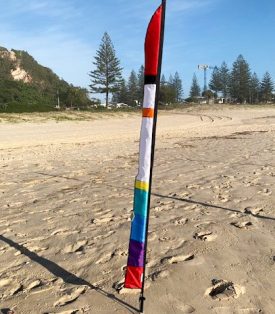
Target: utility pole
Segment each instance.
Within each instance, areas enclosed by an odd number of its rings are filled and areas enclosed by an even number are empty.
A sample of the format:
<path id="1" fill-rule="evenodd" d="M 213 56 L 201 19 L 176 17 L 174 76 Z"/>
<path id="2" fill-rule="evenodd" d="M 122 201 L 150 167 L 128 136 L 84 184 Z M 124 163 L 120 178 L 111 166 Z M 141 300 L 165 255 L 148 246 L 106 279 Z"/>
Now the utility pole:
<path id="1" fill-rule="evenodd" d="M 60 101 L 59 94 L 59 90 L 57 90 L 57 107 L 56 107 L 59 111 L 60 107 Z"/>
<path id="2" fill-rule="evenodd" d="M 215 68 L 206 64 L 200 64 L 202 65 L 198 65 L 198 69 L 201 70 L 205 71 L 204 72 L 204 92 L 208 89 L 207 78 L 207 71 L 208 69 L 212 69 Z"/>

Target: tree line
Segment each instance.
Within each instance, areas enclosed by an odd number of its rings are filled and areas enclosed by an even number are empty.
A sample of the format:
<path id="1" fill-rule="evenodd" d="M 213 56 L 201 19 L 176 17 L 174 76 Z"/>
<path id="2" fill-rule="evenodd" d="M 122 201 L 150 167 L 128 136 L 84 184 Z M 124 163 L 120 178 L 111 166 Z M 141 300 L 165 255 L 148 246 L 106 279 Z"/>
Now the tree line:
<path id="1" fill-rule="evenodd" d="M 122 77 L 122 68 L 119 60 L 116 56 L 116 53 L 110 37 L 108 33 L 104 33 L 100 46 L 96 53 L 95 59 L 93 63 L 95 68 L 89 73 L 91 80 L 90 89 L 91 93 L 100 93 L 105 94 L 105 99 L 107 108 L 110 102 L 125 104 L 131 107 L 140 106 L 143 99 L 144 79 L 144 68 L 142 65 L 138 71 L 132 70 L 127 80 Z M 169 80 L 166 80 L 164 74 L 161 78 L 160 87 L 160 103 L 166 104 L 169 103 L 179 103 L 182 101 L 183 93 L 182 81 L 177 71 L 174 75 L 170 75 Z M 112 94 L 112 98 L 110 98 L 110 94 Z"/>
<path id="2" fill-rule="evenodd" d="M 137 73 L 133 69 L 129 76 L 128 80 L 122 79 L 122 80 L 117 90 L 113 93 L 112 102 L 126 104 L 131 107 L 134 107 L 142 105 L 143 98 L 144 82 L 144 66 L 142 65 Z M 174 75 L 170 75 L 168 82 L 163 74 L 160 83 L 160 103 L 166 104 L 169 103 L 181 103 L 183 94 L 182 81 L 177 71 Z"/>
<path id="3" fill-rule="evenodd" d="M 241 54 L 239 55 L 230 70 L 224 61 L 220 67 L 215 66 L 213 70 L 208 89 L 202 92 L 196 75 L 194 74 L 189 94 L 187 101 L 195 101 L 201 97 L 216 99 L 221 96 L 225 102 L 238 103 L 251 103 L 268 102 L 274 100 L 274 84 L 270 73 L 266 72 L 261 81 L 255 72 L 252 72 L 248 63 Z M 91 93 L 104 93 L 107 107 L 110 99 L 110 94 L 112 94 L 111 101 L 115 103 L 123 103 L 133 107 L 141 104 L 143 98 L 144 70 L 142 65 L 138 71 L 132 70 L 127 80 L 122 77 L 122 68 L 116 54 L 113 44 L 109 35 L 106 32 L 103 36 L 100 46 L 96 53 L 94 64 L 95 69 L 90 72 L 91 81 L 90 90 Z M 165 104 L 174 103 L 181 103 L 183 100 L 183 92 L 182 81 L 177 71 L 174 75 L 171 75 L 167 81 L 164 75 L 161 77 L 160 88 L 160 102 Z"/>
<path id="4" fill-rule="evenodd" d="M 196 76 L 194 73 L 190 93 L 190 98 L 195 99 L 199 96 L 213 97 L 217 98 L 219 94 L 226 102 L 237 103 L 248 103 L 253 104 L 261 102 L 271 102 L 274 98 L 274 82 L 269 72 L 266 72 L 261 80 L 255 72 L 252 72 L 248 63 L 242 55 L 239 55 L 233 64 L 231 70 L 224 61 L 220 67 L 214 67 L 209 84 L 210 89 L 202 93 Z"/>

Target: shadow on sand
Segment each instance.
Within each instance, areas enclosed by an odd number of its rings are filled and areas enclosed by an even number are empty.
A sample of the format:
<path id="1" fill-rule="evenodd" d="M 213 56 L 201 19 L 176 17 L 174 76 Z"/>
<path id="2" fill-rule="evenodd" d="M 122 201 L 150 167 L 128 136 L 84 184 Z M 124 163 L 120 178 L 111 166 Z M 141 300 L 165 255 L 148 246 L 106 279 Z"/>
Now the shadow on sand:
<path id="1" fill-rule="evenodd" d="M 245 215 L 250 215 L 256 218 L 270 220 L 274 220 L 275 222 L 275 218 L 261 215 L 259 214 L 253 214 L 252 212 L 248 211 L 244 212 L 236 209 L 232 209 L 220 206 L 207 203 L 189 199 L 181 198 L 173 196 L 162 195 L 160 194 L 153 193 L 151 194 L 157 197 L 171 199 L 184 202 L 199 205 L 203 205 L 201 206 L 207 207 L 221 209 L 227 211 L 238 213 L 247 214 Z"/>
<path id="2" fill-rule="evenodd" d="M 76 285 L 85 285 L 96 291 L 102 295 L 121 305 L 132 313 L 137 313 L 138 309 L 127 303 L 122 300 L 118 299 L 116 296 L 105 291 L 100 288 L 95 286 L 83 279 L 78 277 L 61 267 L 55 263 L 45 258 L 40 256 L 15 242 L 7 238 L 0 234 L 0 240 L 19 251 L 33 261 L 41 265 L 42 266 L 55 276 L 61 278 L 65 282 L 69 284 Z"/>

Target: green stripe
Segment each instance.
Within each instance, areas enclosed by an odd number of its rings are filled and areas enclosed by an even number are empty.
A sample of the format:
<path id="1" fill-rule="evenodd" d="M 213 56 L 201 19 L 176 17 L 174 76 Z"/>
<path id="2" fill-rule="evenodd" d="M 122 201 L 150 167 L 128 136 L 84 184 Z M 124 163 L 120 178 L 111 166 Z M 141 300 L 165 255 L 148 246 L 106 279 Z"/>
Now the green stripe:
<path id="1" fill-rule="evenodd" d="M 144 217 L 147 217 L 148 196 L 148 192 L 145 191 L 140 189 L 135 188 L 134 193 L 134 213 L 137 214 L 138 214 Z"/>

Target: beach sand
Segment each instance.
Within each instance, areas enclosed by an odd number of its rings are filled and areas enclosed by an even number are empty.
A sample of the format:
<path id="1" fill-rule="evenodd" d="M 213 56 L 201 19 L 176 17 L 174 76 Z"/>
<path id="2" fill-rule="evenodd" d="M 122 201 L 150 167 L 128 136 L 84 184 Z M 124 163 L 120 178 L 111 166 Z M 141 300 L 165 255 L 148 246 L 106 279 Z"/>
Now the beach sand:
<path id="1" fill-rule="evenodd" d="M 82 120 L 64 121 L 28 117 L 17 124 L 0 116 L 0 212 L 0 309 L 14 309 L 15 314 L 78 313 L 121 314 L 134 313 L 138 303 L 139 294 L 123 289 L 124 272 L 126 263 L 133 201 L 133 188 L 138 162 L 139 137 L 141 116 L 134 113 L 121 116 L 117 113 L 107 116 L 91 114 Z M 145 314 L 193 313 L 234 314 L 275 313 L 275 163 L 274 159 L 275 143 L 275 107 L 239 107 L 222 106 L 213 108 L 201 107 L 159 113 L 148 244 Z"/>

